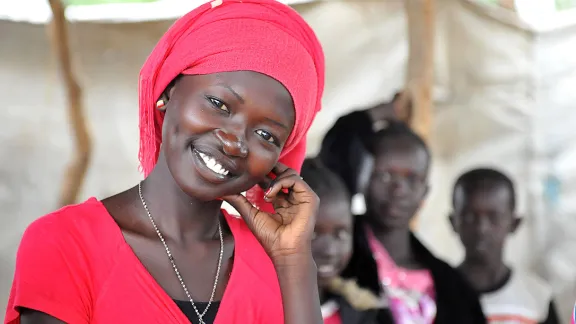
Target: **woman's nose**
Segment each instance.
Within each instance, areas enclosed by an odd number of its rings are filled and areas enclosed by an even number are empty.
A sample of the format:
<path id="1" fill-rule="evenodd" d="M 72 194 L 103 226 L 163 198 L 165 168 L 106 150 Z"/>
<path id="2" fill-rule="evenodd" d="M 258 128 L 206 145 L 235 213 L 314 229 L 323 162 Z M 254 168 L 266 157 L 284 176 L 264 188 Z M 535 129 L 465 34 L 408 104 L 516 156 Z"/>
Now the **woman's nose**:
<path id="1" fill-rule="evenodd" d="M 245 158 L 248 154 L 248 147 L 243 139 L 231 133 L 228 133 L 222 129 L 218 129 L 214 131 L 216 136 L 222 144 L 224 153 L 230 156 Z"/>

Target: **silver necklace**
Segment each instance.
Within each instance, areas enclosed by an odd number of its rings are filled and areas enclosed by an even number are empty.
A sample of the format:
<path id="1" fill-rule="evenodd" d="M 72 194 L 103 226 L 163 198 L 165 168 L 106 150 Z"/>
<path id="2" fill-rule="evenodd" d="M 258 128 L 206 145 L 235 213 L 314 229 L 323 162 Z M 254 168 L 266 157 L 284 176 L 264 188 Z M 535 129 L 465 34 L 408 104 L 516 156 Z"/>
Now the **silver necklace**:
<path id="1" fill-rule="evenodd" d="M 142 192 L 141 183 L 140 181 L 138 188 L 140 199 L 149 219 L 152 223 L 153 227 L 157 234 L 165 249 L 174 271 L 184 291 L 190 302 L 200 321 L 200 324 L 205 324 L 203 318 L 207 312 L 213 301 L 219 278 L 221 268 L 221 264 L 223 256 L 223 236 L 221 226 L 219 221 L 218 227 L 220 242 L 220 251 L 215 279 L 211 295 L 208 304 L 202 313 L 200 313 L 195 304 L 184 282 L 176 265 L 172 254 L 163 236 L 156 225 L 153 219 L 145 201 Z"/>

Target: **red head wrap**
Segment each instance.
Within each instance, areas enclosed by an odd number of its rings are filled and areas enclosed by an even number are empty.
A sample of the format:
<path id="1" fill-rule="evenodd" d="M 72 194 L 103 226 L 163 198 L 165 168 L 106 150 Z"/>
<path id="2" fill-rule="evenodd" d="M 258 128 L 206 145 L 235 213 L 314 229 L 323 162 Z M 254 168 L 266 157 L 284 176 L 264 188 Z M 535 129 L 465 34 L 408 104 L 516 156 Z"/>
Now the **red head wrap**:
<path id="1" fill-rule="evenodd" d="M 269 76 L 281 82 L 291 94 L 295 107 L 295 125 L 280 156 L 280 161 L 293 169 L 300 170 L 306 151 L 306 135 L 316 114 L 320 110 L 325 74 L 324 56 L 318 40 L 312 30 L 298 13 L 291 8 L 274 0 L 216 0 L 199 7 L 178 20 L 163 36 L 146 61 L 140 73 L 139 88 L 140 128 L 140 148 L 139 157 L 142 170 L 146 176 L 151 172 L 159 156 L 163 117 L 155 107 L 156 102 L 172 80 L 181 74 L 206 74 L 246 70 L 258 72 Z M 260 207 L 264 207 L 261 190 L 251 190 L 248 195 L 249 199 Z"/>

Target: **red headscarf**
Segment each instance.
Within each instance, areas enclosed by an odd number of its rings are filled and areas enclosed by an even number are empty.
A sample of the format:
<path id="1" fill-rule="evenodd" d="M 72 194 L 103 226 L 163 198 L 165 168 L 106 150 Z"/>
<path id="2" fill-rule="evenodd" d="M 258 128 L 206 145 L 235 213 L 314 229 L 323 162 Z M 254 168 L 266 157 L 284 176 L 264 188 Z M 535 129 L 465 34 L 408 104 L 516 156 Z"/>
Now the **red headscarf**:
<path id="1" fill-rule="evenodd" d="M 216 0 L 199 7 L 178 20 L 163 36 L 146 61 L 140 73 L 139 88 L 140 128 L 140 148 L 139 157 L 142 170 L 146 176 L 151 172 L 158 159 L 162 132 L 163 115 L 156 110 L 156 102 L 172 80 L 181 74 L 206 74 L 246 70 L 258 72 L 269 76 L 281 82 L 291 94 L 295 107 L 295 125 L 280 156 L 280 161 L 293 169 L 300 170 L 306 151 L 306 135 L 316 114 L 320 109 L 324 83 L 325 66 L 322 48 L 313 31 L 298 13 L 288 6 L 274 0 Z M 263 193 L 258 189 L 249 191 L 248 197 L 254 204 L 266 209 L 262 197 Z"/>

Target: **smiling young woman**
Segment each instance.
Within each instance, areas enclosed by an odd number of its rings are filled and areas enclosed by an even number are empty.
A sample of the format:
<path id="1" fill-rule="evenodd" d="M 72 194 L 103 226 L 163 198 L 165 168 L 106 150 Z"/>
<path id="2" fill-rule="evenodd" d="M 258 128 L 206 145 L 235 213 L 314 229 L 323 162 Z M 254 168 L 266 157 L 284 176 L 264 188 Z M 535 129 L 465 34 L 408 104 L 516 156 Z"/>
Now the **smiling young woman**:
<path id="1" fill-rule="evenodd" d="M 140 159 L 146 179 L 133 188 L 103 200 L 92 198 L 81 204 L 69 206 L 41 218 L 29 226 L 22 239 L 17 256 L 15 276 L 4 323 L 218 323 L 282 323 L 293 324 L 322 323 L 317 287 L 316 270 L 310 247 L 319 199 L 297 173 L 304 158 L 306 133 L 319 109 L 324 82 L 324 59 L 320 45 L 311 29 L 294 10 L 274 0 L 217 0 L 200 7 L 178 20 L 162 38 L 144 65 L 140 77 Z M 232 217 L 220 207 L 225 200 L 238 210 L 243 219 Z M 249 190 L 246 198 L 239 193 Z"/>

